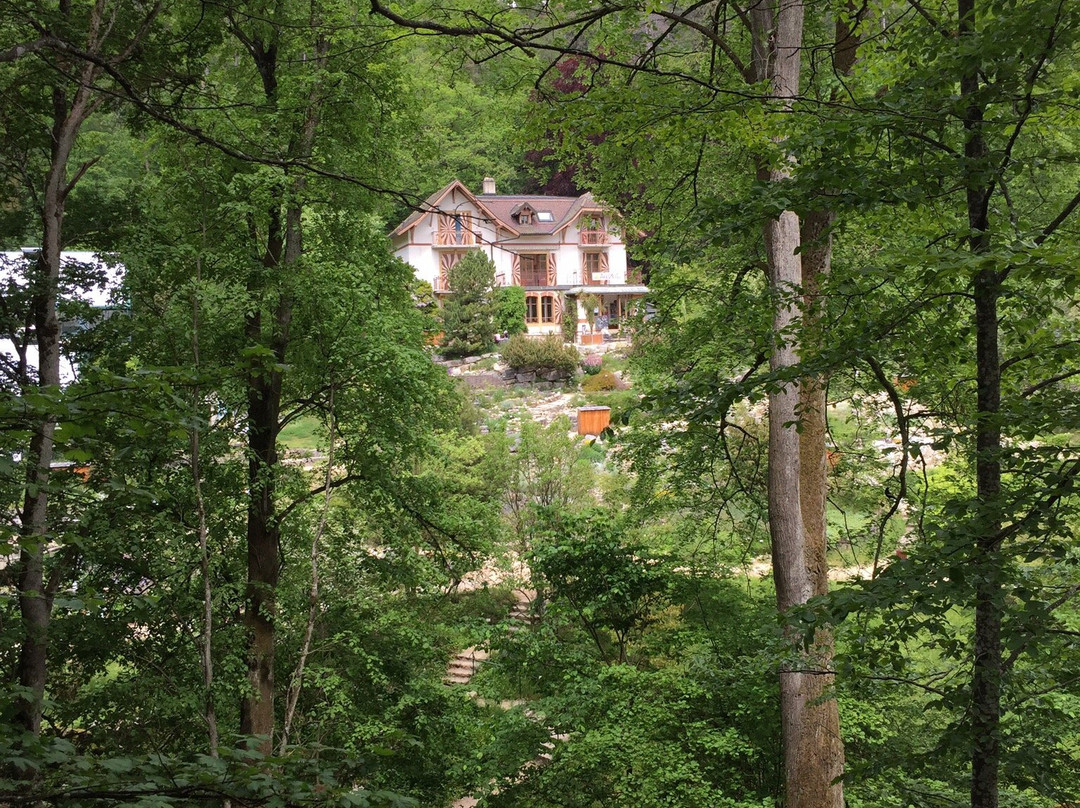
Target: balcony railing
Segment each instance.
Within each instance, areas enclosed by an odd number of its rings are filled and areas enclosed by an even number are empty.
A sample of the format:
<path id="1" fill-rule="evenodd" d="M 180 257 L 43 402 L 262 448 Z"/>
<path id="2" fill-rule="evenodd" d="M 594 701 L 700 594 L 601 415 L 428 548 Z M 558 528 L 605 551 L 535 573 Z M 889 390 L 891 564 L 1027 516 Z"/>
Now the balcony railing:
<path id="1" fill-rule="evenodd" d="M 570 280 L 570 284 L 575 286 L 580 285 L 588 286 L 607 285 L 611 284 L 611 275 L 610 271 L 598 271 L 590 273 L 583 271 L 578 271 L 573 274 Z"/>
<path id="2" fill-rule="evenodd" d="M 521 270 L 520 275 L 521 285 L 527 287 L 537 287 L 550 285 L 547 270 Z"/>
<path id="3" fill-rule="evenodd" d="M 580 231 L 580 244 L 585 245 L 605 245 L 609 243 L 609 235 L 606 230 L 600 229 L 586 229 Z"/>

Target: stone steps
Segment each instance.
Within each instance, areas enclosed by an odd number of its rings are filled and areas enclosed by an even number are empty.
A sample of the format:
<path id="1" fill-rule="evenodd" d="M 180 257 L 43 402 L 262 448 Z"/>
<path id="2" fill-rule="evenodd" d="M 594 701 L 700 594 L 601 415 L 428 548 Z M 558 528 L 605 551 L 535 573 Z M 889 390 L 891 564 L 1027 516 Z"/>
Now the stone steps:
<path id="1" fill-rule="evenodd" d="M 443 680 L 446 685 L 467 685 L 480 667 L 490 656 L 486 650 L 474 646 L 458 652 L 449 662 Z M 531 605 L 536 593 L 526 590 L 515 590 L 515 601 L 508 613 L 509 623 L 508 630 L 512 633 L 532 625 L 533 621 Z"/>
<path id="2" fill-rule="evenodd" d="M 468 684 L 483 662 L 489 658 L 488 652 L 478 647 L 470 647 L 456 654 L 449 662 L 443 680 L 445 684 L 450 685 Z"/>
<path id="3" fill-rule="evenodd" d="M 444 681 L 448 685 L 467 685 L 482 663 L 490 657 L 487 651 L 474 647 L 463 650 L 450 661 Z M 520 589 L 514 591 L 515 601 L 508 613 L 508 631 L 512 633 L 530 627 L 535 621 L 532 606 L 537 596 L 535 591 Z M 550 732 L 549 738 L 540 744 L 540 749 L 534 758 L 522 765 L 514 779 L 521 781 L 529 770 L 544 767 L 552 762 L 557 743 L 568 741 L 569 734 Z M 504 711 L 525 706 L 525 713 L 531 720 L 542 722 L 544 718 L 526 707 L 527 702 L 522 700 L 489 701 L 470 691 L 469 695 L 480 707 L 497 706 Z M 453 802 L 450 808 L 475 808 L 478 804 L 478 799 L 472 796 L 465 796 Z M 498 793 L 497 787 L 492 793 Z"/>

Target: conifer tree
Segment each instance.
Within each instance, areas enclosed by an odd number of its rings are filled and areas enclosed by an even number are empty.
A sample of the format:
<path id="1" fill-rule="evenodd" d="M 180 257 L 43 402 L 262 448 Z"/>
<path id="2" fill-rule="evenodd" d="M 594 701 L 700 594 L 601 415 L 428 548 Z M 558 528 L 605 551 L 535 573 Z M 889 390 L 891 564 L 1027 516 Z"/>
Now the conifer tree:
<path id="1" fill-rule="evenodd" d="M 444 329 L 443 353 L 448 356 L 464 356 L 485 351 L 493 345 L 495 329 L 494 310 L 494 264 L 481 250 L 471 250 L 448 270 L 448 281 L 452 294 L 444 304 L 442 316 Z"/>

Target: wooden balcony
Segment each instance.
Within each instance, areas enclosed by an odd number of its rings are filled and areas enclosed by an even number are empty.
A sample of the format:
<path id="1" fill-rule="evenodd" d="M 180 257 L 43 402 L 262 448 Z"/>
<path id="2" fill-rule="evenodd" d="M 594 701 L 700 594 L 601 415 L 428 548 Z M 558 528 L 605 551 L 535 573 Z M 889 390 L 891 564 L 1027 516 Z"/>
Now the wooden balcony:
<path id="1" fill-rule="evenodd" d="M 541 270 L 523 270 L 520 274 L 520 285 L 527 287 L 540 287 L 554 284 L 548 275 L 546 269 Z"/>
<path id="2" fill-rule="evenodd" d="M 609 243 L 609 235 L 606 230 L 600 229 L 586 229 L 580 231 L 580 244 L 593 246 L 600 245 L 605 245 Z"/>

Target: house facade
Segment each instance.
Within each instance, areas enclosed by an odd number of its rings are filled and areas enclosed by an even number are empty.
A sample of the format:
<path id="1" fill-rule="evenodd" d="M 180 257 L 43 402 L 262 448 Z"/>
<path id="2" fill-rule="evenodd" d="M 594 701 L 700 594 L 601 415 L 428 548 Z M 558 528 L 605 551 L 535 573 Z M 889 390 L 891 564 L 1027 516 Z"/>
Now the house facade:
<path id="1" fill-rule="evenodd" d="M 496 267 L 496 284 L 523 286 L 526 296 L 526 324 L 530 334 L 559 333 L 564 317 L 575 317 L 575 331 L 583 342 L 595 338 L 581 300 L 593 301 L 593 321 L 597 333 L 616 334 L 638 300 L 649 290 L 640 284 L 628 283 L 626 252 L 615 213 L 588 194 L 576 197 L 497 194 L 494 180 L 488 178 L 477 195 L 456 180 L 433 194 L 390 234 L 396 255 L 414 267 L 417 277 L 431 284 L 437 296 L 448 294 L 447 271 L 471 249 L 482 249 Z"/>

